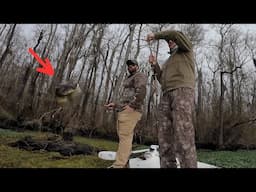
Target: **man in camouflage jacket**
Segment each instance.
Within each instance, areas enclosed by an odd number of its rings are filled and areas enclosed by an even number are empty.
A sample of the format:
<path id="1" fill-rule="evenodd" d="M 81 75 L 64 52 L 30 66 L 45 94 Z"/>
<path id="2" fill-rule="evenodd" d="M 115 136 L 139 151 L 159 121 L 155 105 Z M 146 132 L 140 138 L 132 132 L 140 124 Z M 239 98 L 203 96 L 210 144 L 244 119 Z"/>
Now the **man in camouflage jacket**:
<path id="1" fill-rule="evenodd" d="M 194 55 L 193 57 L 192 43 L 181 31 L 169 30 L 148 34 L 147 37 L 147 41 L 158 40 L 162 39 L 166 41 L 170 49 L 170 56 L 164 64 L 161 69 L 153 55 L 150 55 L 149 62 L 152 66 L 158 80 L 160 82 L 163 94 L 161 99 L 160 110 L 158 139 L 160 148 L 160 160 L 162 168 L 177 168 L 177 158 L 181 168 L 197 168 L 197 158 L 195 144 L 195 133 L 192 120 L 192 112 L 194 109 L 194 98 L 195 76 Z"/>
<path id="2" fill-rule="evenodd" d="M 132 144 L 134 132 L 134 129 L 137 123 L 141 119 L 143 103 L 146 93 L 146 84 L 147 80 L 146 75 L 138 71 L 139 68 L 137 60 L 128 60 L 126 63 L 130 74 L 123 83 L 124 88 L 122 92 L 122 96 L 120 97 L 118 102 L 114 103 L 112 102 L 104 106 L 110 109 L 114 108 L 118 111 L 117 126 L 117 131 L 119 139 L 119 143 L 118 148 L 116 155 L 116 159 L 111 168 L 123 168 L 127 165 L 132 148 Z"/>

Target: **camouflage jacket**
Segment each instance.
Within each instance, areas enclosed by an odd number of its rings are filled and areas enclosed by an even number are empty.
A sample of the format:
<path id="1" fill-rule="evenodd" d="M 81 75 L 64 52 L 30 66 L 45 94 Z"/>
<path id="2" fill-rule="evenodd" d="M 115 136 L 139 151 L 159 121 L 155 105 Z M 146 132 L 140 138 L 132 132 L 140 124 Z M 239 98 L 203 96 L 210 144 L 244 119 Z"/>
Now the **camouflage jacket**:
<path id="1" fill-rule="evenodd" d="M 142 112 L 142 108 L 144 101 L 144 100 L 146 93 L 146 87 L 147 79 L 145 74 L 140 72 L 137 72 L 133 74 L 128 76 L 123 83 L 124 89 L 118 102 L 117 103 L 117 111 L 122 111 L 124 106 L 127 105 L 128 105 L 133 108 L 137 111 Z"/>

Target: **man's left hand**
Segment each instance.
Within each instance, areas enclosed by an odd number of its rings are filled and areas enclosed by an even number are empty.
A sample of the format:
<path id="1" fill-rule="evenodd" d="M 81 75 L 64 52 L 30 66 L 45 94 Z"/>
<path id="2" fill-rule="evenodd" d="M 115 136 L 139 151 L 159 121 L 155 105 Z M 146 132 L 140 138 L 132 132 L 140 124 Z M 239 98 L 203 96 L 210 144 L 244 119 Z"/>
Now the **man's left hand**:
<path id="1" fill-rule="evenodd" d="M 149 42 L 155 39 L 155 34 L 153 33 L 151 33 L 147 35 L 146 40 L 148 42 Z"/>

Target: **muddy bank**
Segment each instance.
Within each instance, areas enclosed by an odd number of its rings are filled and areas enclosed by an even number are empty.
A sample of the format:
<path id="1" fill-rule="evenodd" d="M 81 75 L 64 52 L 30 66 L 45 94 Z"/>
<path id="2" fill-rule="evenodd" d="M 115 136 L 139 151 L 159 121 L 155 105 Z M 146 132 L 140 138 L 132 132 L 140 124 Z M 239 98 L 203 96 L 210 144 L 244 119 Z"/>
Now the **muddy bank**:
<path id="1" fill-rule="evenodd" d="M 65 141 L 61 138 L 58 136 L 53 136 L 46 139 L 36 139 L 29 136 L 24 137 L 24 138 L 13 143 L 10 143 L 9 146 L 13 147 L 17 147 L 17 148 L 31 151 L 40 150 L 50 151 L 54 152 L 58 152 L 62 155 L 64 156 L 81 155 L 79 154 L 88 155 L 97 155 L 98 151 L 104 150 L 86 144 L 82 144 L 71 141 Z"/>

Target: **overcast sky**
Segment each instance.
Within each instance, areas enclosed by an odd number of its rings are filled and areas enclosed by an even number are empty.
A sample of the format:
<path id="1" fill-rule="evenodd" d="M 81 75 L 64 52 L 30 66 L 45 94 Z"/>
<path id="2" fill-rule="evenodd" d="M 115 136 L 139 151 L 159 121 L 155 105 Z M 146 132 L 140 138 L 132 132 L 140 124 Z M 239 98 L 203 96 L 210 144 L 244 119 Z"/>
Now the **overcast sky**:
<path id="1" fill-rule="evenodd" d="M 213 30 L 211 25 L 214 25 L 212 24 L 202 24 L 206 30 L 207 32 L 205 36 L 205 40 L 208 42 L 212 40 L 216 40 L 216 32 Z M 38 24 L 20 24 L 22 27 L 23 28 L 25 37 L 29 40 L 33 34 L 35 27 Z M 246 32 L 255 33 L 256 35 L 256 24 L 234 24 L 235 26 L 239 28 L 246 33 Z M 164 48 L 163 46 L 163 51 L 165 54 L 168 50 L 168 47 L 166 46 Z M 163 60 L 166 58 L 160 58 L 159 59 Z M 219 34 L 218 37 L 219 39 Z"/>
<path id="2" fill-rule="evenodd" d="M 246 32 L 246 31 L 255 32 L 256 34 L 256 24 L 235 24 L 235 25 L 240 27 L 242 30 Z M 24 30 L 24 33 L 26 37 L 30 37 L 32 32 L 33 32 L 33 28 L 34 28 L 36 24 L 21 24 Z M 213 25 L 211 24 L 201 24 L 204 25 L 206 29 L 210 29 L 210 25 Z M 211 38 L 213 34 L 212 31 L 213 30 L 210 30 L 208 32 L 210 35 Z"/>

